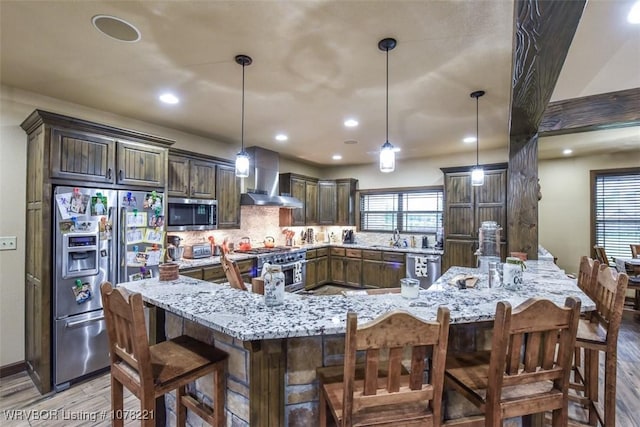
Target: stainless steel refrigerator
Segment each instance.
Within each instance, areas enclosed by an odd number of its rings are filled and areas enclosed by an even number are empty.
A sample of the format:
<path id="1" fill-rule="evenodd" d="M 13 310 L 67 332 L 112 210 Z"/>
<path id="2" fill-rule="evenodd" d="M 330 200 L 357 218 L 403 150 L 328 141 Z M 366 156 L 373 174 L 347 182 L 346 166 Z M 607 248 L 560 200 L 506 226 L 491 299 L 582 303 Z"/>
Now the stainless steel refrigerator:
<path id="1" fill-rule="evenodd" d="M 116 283 L 158 276 L 158 263 L 164 259 L 164 194 L 153 191 L 122 191 L 94 188 L 60 186 L 54 189 L 54 244 L 55 262 L 53 268 L 53 384 L 56 391 L 66 389 L 75 380 L 109 367 L 108 340 L 99 286 L 104 281 Z"/>

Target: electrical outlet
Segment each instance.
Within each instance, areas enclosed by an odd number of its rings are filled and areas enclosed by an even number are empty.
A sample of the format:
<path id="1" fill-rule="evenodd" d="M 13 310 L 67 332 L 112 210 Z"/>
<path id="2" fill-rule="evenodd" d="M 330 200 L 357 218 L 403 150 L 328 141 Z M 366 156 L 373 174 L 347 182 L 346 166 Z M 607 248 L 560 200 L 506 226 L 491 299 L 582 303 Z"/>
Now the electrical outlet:
<path id="1" fill-rule="evenodd" d="M 15 236 L 9 236 L 7 237 L 0 237 L 0 250 L 16 250 L 17 244 L 17 237 Z"/>

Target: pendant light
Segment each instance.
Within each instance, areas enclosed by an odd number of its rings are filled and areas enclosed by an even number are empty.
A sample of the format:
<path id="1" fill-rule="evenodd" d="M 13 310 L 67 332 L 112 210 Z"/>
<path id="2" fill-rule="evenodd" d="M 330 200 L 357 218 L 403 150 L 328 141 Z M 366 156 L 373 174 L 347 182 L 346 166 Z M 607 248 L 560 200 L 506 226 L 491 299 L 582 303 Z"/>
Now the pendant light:
<path id="1" fill-rule="evenodd" d="M 237 55 L 235 58 L 236 63 L 242 65 L 242 108 L 241 131 L 241 151 L 236 155 L 235 170 L 235 176 L 241 178 L 245 178 L 249 176 L 249 166 L 250 162 L 248 153 L 244 149 L 244 108 L 245 86 L 245 67 L 252 63 L 252 58 L 246 55 Z"/>
<path id="2" fill-rule="evenodd" d="M 386 52 L 386 139 L 380 150 L 380 161 L 379 166 L 381 172 L 388 173 L 395 171 L 395 148 L 389 141 L 388 131 L 389 127 L 388 99 L 389 93 L 389 65 L 388 52 L 396 47 L 397 41 L 392 38 L 386 38 L 381 40 L 378 44 L 379 49 Z"/>
<path id="3" fill-rule="evenodd" d="M 479 165 L 479 150 L 478 113 L 478 108 L 479 98 L 485 94 L 485 91 L 479 90 L 480 91 L 475 91 L 470 94 L 471 97 L 476 99 L 476 166 L 472 169 L 471 174 L 471 186 L 482 186 L 484 183 L 484 171 Z"/>

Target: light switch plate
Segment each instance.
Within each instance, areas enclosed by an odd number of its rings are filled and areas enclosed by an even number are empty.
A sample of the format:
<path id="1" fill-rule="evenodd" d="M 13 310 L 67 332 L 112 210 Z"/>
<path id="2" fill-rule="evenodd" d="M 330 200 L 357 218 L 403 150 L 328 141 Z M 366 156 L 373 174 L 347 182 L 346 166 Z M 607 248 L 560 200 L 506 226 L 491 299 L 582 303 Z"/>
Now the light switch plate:
<path id="1" fill-rule="evenodd" d="M 0 250 L 16 250 L 17 244 L 17 237 L 15 236 L 8 236 L 6 237 L 0 237 Z"/>

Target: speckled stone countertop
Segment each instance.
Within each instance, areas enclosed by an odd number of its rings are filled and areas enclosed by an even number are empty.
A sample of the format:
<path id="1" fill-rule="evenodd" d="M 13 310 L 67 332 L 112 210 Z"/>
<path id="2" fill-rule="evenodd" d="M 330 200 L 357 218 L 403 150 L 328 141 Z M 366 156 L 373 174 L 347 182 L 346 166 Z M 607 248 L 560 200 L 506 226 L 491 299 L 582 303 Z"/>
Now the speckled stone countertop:
<path id="1" fill-rule="evenodd" d="M 221 264 L 220 256 L 213 256 L 211 257 L 202 258 L 196 259 L 190 259 L 184 258 L 178 261 L 172 261 L 179 264 L 179 269 L 182 270 L 213 265 Z M 237 261 L 242 260 L 251 259 L 255 258 L 255 255 L 243 254 L 230 254 L 229 257 L 232 260 Z"/>
<path id="2" fill-rule="evenodd" d="M 528 261 L 521 291 L 511 291 L 501 288 L 486 289 L 487 277 L 475 269 L 456 267 L 450 268 L 429 290 L 420 290 L 418 299 L 405 299 L 399 294 L 345 296 L 339 295 L 321 296 L 286 294 L 284 305 L 267 308 L 261 295 L 182 276 L 176 281 L 159 282 L 157 278 L 119 284 L 130 291 L 141 293 L 145 301 L 180 316 L 243 341 L 344 333 L 347 311 L 357 312 L 360 321 L 368 321 L 390 310 L 403 309 L 425 320 L 435 319 L 438 306 L 445 305 L 451 309 L 451 323 L 475 322 L 493 319 L 496 303 L 502 300 L 509 301 L 514 307 L 532 296 L 548 298 L 561 306 L 568 295 L 581 298 L 583 311 L 593 310 L 596 306 L 576 285 L 575 280 L 569 279 L 552 263 L 540 261 Z M 456 274 L 476 274 L 480 279 L 476 288 L 461 290 L 447 283 Z"/>

